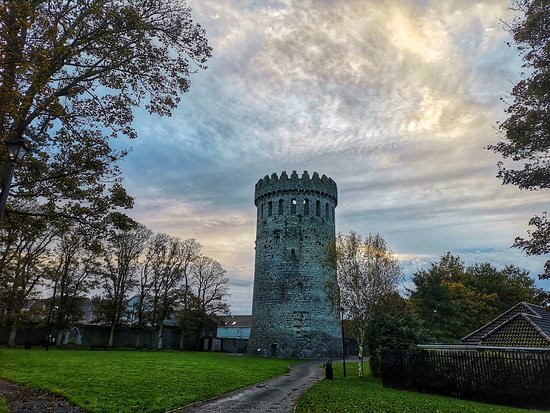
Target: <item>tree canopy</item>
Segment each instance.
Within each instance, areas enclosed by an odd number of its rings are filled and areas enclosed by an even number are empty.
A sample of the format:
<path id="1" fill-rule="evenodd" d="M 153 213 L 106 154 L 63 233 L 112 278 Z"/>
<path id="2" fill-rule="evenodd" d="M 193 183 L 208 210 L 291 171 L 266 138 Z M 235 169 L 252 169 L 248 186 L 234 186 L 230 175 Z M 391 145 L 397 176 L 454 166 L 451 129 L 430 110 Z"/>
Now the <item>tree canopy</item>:
<path id="1" fill-rule="evenodd" d="M 368 329 L 376 309 L 385 299 L 388 295 L 396 292 L 398 284 L 402 278 L 402 272 L 398 261 L 393 252 L 381 234 L 370 234 L 364 238 L 352 231 L 348 234 L 338 234 L 333 250 L 329 255 L 329 259 L 336 268 L 337 272 L 337 285 L 328 284 L 329 296 L 335 307 L 337 307 L 349 321 L 350 332 L 357 341 L 359 349 L 359 376 L 363 377 L 363 353 L 367 340 Z"/>
<path id="2" fill-rule="evenodd" d="M 81 0 L 5 0 L 0 7 L 0 140 L 5 141 L 24 139 L 30 143 L 32 152 L 18 169 L 16 182 L 13 186 L 8 212 L 52 215 L 56 213 L 83 220 L 90 216 L 107 212 L 113 207 L 131 207 L 132 200 L 123 189 L 116 161 L 127 153 L 113 150 L 108 139 L 120 136 L 137 137 L 132 124 L 134 107 L 143 106 L 151 113 L 165 116 L 170 114 L 190 85 L 189 76 L 197 70 L 203 68 L 211 53 L 203 28 L 192 21 L 190 9 L 183 0 Z M 21 209 L 21 201 L 34 200 L 33 208 Z M 0 156 L 6 160 L 6 149 L 2 146 Z"/>
<path id="3" fill-rule="evenodd" d="M 430 268 L 421 270 L 414 274 L 412 280 L 416 289 L 410 293 L 411 304 L 431 336 L 442 342 L 454 342 L 488 322 L 517 303 L 523 301 L 541 304 L 547 296 L 544 291 L 536 287 L 534 281 L 529 275 L 528 271 L 514 266 L 506 266 L 499 270 L 489 263 L 479 263 L 466 267 L 460 257 L 447 253 L 437 261 L 432 263 Z"/>
<path id="4" fill-rule="evenodd" d="M 520 189 L 537 190 L 548 190 L 550 186 L 550 6 L 547 0 L 514 0 L 511 8 L 520 14 L 508 27 L 523 59 L 524 74 L 511 91 L 512 100 L 506 109 L 507 119 L 499 125 L 504 140 L 488 147 L 501 155 L 510 162 L 499 162 L 498 176 L 504 184 L 517 185 Z M 545 213 L 530 220 L 529 225 L 536 228 L 529 232 L 529 238 L 525 239 L 517 237 L 514 245 L 521 248 L 529 255 L 541 255 L 550 253 L 550 225 L 547 215 Z M 550 261 L 546 261 L 543 278 L 550 278 Z"/>

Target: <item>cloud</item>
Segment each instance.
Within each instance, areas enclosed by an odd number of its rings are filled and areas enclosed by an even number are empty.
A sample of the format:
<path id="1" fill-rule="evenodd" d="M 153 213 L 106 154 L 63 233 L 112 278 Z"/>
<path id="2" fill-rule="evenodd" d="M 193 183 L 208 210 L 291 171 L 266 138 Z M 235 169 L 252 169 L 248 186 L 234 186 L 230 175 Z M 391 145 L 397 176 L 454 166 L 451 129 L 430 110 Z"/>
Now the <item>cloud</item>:
<path id="1" fill-rule="evenodd" d="M 333 177 L 339 186 L 338 230 L 381 231 L 400 254 L 434 257 L 443 251 L 470 247 L 506 251 L 516 235 L 524 234 L 528 218 L 545 208 L 545 193 L 522 192 L 513 187 L 503 187 L 495 177 L 497 157 L 483 147 L 500 139 L 494 127 L 504 115 L 500 97 L 505 96 L 519 75 L 522 63 L 516 51 L 504 44 L 509 38 L 498 19 L 512 19 L 505 2 L 498 0 L 477 1 L 398 1 L 362 0 L 286 1 L 190 0 L 195 19 L 205 27 L 215 53 L 206 71 L 193 75 L 191 89 L 172 118 L 154 118 L 138 110 L 135 123 L 140 136 L 123 167 L 128 188 L 136 197 L 135 217 L 156 230 L 197 239 L 205 245 L 205 251 L 220 260 L 234 278 L 232 304 L 236 310 L 250 308 L 254 253 L 255 209 L 253 202 L 254 185 L 260 177 L 275 171 L 315 170 Z M 509 255 L 519 264 L 537 269 L 541 262 L 518 253 Z"/>

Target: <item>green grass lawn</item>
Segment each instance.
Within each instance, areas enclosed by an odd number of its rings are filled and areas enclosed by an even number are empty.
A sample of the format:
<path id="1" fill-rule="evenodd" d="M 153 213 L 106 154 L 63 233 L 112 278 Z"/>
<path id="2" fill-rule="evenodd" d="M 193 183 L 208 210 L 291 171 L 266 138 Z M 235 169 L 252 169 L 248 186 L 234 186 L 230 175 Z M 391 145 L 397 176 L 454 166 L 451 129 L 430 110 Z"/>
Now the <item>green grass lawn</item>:
<path id="1" fill-rule="evenodd" d="M 1 396 L 0 397 L 0 413 L 7 413 L 9 412 L 7 403 L 6 399 Z"/>
<path id="2" fill-rule="evenodd" d="M 296 411 L 298 413 L 332 412 L 345 413 L 370 412 L 374 413 L 391 412 L 402 412 L 407 413 L 413 412 L 470 413 L 517 413 L 538 412 L 534 410 L 530 410 L 511 408 L 463 400 L 442 396 L 425 394 L 387 388 L 383 387 L 380 380 L 371 376 L 367 369 L 367 377 L 360 379 L 357 374 L 357 363 L 349 363 L 347 367 L 348 377 L 343 379 L 341 364 L 335 365 L 335 380 L 323 380 L 311 388 L 299 399 Z"/>
<path id="3" fill-rule="evenodd" d="M 91 412 L 134 412 L 139 411 L 158 412 L 214 397 L 287 372 L 289 361 L 214 353 L 186 352 L 51 350 L 47 352 L 43 349 L 29 350 L 0 348 L 0 377 L 38 388 L 42 388 L 64 396 L 73 403 Z"/>

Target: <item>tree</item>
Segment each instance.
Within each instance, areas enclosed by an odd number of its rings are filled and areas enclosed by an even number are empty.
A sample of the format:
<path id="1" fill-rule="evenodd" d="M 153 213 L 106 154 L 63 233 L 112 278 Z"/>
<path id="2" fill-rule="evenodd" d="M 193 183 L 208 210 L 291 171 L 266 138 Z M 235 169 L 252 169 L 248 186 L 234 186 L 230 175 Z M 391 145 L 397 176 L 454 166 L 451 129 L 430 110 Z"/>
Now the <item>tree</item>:
<path id="1" fill-rule="evenodd" d="M 399 282 L 402 278 L 402 273 L 398 261 L 384 239 L 380 234 L 370 234 L 363 240 L 360 235 L 352 231 L 348 235 L 338 234 L 335 244 L 334 254 L 328 254 L 332 257 L 332 263 L 336 266 L 338 289 L 336 293 L 330 293 L 333 302 L 337 298 L 337 304 L 343 311 L 349 323 L 351 333 L 357 341 L 359 349 L 359 376 L 364 377 L 364 350 L 367 343 L 369 326 L 373 318 L 375 309 L 388 294 L 395 293 Z"/>
<path id="2" fill-rule="evenodd" d="M 63 331 L 81 317 L 82 294 L 89 292 L 91 288 L 96 286 L 98 270 L 98 262 L 97 257 L 100 252 L 100 245 L 94 234 L 79 227 L 72 227 L 62 235 L 53 252 L 47 273 L 52 293 L 49 299 L 49 308 L 47 320 L 48 327 L 54 326 L 57 331 L 56 345 L 60 346 Z"/>
<path id="3" fill-rule="evenodd" d="M 543 212 L 542 217 L 536 216 L 530 219 L 529 226 L 535 227 L 536 229 L 528 232 L 530 239 L 524 239 L 520 237 L 517 237 L 514 245 L 522 249 L 529 255 L 539 255 L 550 254 L 550 220 L 548 219 L 547 212 Z M 550 279 L 550 260 L 547 260 L 544 267 L 544 272 L 539 277 L 542 279 Z"/>
<path id="4" fill-rule="evenodd" d="M 151 317 L 151 307 L 148 301 L 152 286 L 152 267 L 151 263 L 154 256 L 154 252 L 150 247 L 150 243 L 152 234 L 151 232 L 145 252 L 142 256 L 137 268 L 138 277 L 137 282 L 137 302 L 135 305 L 134 309 L 136 313 L 136 325 L 137 329 L 136 338 L 136 348 L 141 348 L 141 334 L 146 324 L 146 320 Z"/>
<path id="5" fill-rule="evenodd" d="M 382 349 L 407 349 L 413 347 L 417 344 L 432 340 L 428 333 L 421 325 L 420 321 L 413 311 L 408 301 L 403 298 L 397 293 L 391 293 L 382 299 L 379 304 L 374 310 L 372 319 L 369 325 L 367 336 L 369 351 L 369 364 L 372 374 L 378 378 L 381 374 L 381 353 Z"/>
<path id="6" fill-rule="evenodd" d="M 55 213 L 85 222 L 90 214 L 104 213 L 115 207 L 131 207 L 132 200 L 121 186 L 119 172 L 115 162 L 127 153 L 114 151 L 109 145 L 109 138 L 124 135 L 134 139 L 136 133 L 132 126 L 133 108 L 144 105 L 149 112 L 163 116 L 170 115 L 183 93 L 189 90 L 189 76 L 198 69 L 203 69 L 211 53 L 202 27 L 192 21 L 190 9 L 183 0 L 82 0 L 5 0 L 0 9 L 0 141 L 28 140 L 33 153 L 20 166 L 7 213 L 50 216 Z M 37 204 L 34 210 L 20 211 L 18 200 L 34 200 Z M 6 150 L 3 145 L 0 149 L 0 159 L 6 159 Z M 5 164 L 0 175 L 5 176 Z"/>
<path id="7" fill-rule="evenodd" d="M 506 109 L 507 119 L 499 125 L 504 140 L 488 147 L 511 161 L 510 167 L 499 161 L 499 172 L 497 176 L 506 184 L 517 185 L 520 189 L 537 190 L 550 189 L 550 28 L 548 23 L 550 19 L 550 8 L 547 0 L 513 0 L 511 8 L 521 14 L 508 27 L 523 59 L 525 71 L 522 78 L 513 88 L 511 94 L 513 100 Z M 528 224 L 536 229 L 528 233 L 529 239 L 516 238 L 514 246 L 521 248 L 529 255 L 541 255 L 550 253 L 550 222 L 545 211 L 541 216 L 535 216 Z M 550 278 L 550 259 L 546 264 L 541 278 Z M 517 162 L 522 162 L 521 167 L 517 167 Z"/>
<path id="8" fill-rule="evenodd" d="M 203 328 L 214 326 L 219 320 L 220 316 L 229 314 L 229 306 L 225 300 L 229 295 L 229 280 L 225 271 L 219 263 L 210 257 L 201 256 L 195 258 L 191 263 L 189 267 L 189 277 L 190 283 L 185 305 L 181 306 L 177 312 L 178 317 L 181 329 L 180 345 L 180 349 L 183 349 L 185 342 L 194 337 L 196 340 L 200 335 L 200 333 Z"/>
<path id="9" fill-rule="evenodd" d="M 172 310 L 180 295 L 180 282 L 182 278 L 182 272 L 183 258 L 181 248 L 181 241 L 176 237 L 172 237 L 166 234 L 160 233 L 153 237 L 149 246 L 152 251 L 151 258 L 151 269 L 152 273 L 151 292 L 152 314 L 154 326 L 158 328 L 157 341 L 157 348 L 162 350 L 163 346 L 162 336 L 164 320 L 169 317 Z"/>
<path id="10" fill-rule="evenodd" d="M 8 342 L 8 346 L 14 346 L 17 330 L 17 326 L 20 319 L 22 309 L 29 299 L 37 295 L 37 289 L 43 282 L 48 270 L 48 263 L 51 257 L 51 245 L 60 234 L 62 227 L 41 217 L 21 216 L 17 220 L 13 220 L 10 225 L 0 228 L 0 319 L 3 325 L 10 325 L 10 332 Z"/>
<path id="11" fill-rule="evenodd" d="M 191 271 L 191 266 L 201 255 L 202 245 L 194 239 L 187 239 L 183 241 L 181 246 L 182 250 L 182 256 L 183 260 L 181 269 L 183 278 L 183 301 L 182 305 L 184 310 L 192 307 L 190 302 L 192 298 L 192 285 L 193 283 Z"/>
<path id="12" fill-rule="evenodd" d="M 103 247 L 101 276 L 103 281 L 103 286 L 108 300 L 103 300 L 101 307 L 109 321 L 111 328 L 108 346 L 113 347 L 115 330 L 125 311 L 125 306 L 127 295 L 131 288 L 135 286 L 135 273 L 139 258 L 150 235 L 150 231 L 145 226 L 135 223 L 127 223 L 124 227 L 111 229 L 110 234 Z"/>
<path id="13" fill-rule="evenodd" d="M 464 277 L 465 267 L 459 256 L 446 253 L 436 262 L 431 263 L 428 270 L 420 270 L 414 274 L 412 280 L 415 286 L 415 290 L 411 294 L 410 298 L 414 308 L 427 329 L 433 337 L 440 341 L 447 342 L 453 342 L 467 333 L 469 329 L 463 318 L 486 311 L 485 300 L 492 297 L 483 297 L 479 300 L 466 298 L 469 292 L 461 283 Z M 472 304 L 478 303 L 483 307 L 479 310 L 473 306 L 467 314 L 463 313 Z"/>
<path id="14" fill-rule="evenodd" d="M 183 257 L 182 272 L 183 279 L 182 292 L 183 297 L 180 303 L 180 308 L 178 309 L 177 316 L 180 322 L 181 329 L 180 336 L 180 343 L 179 347 L 183 352 L 185 341 L 185 333 L 188 331 L 196 331 L 198 325 L 202 324 L 203 317 L 196 312 L 196 300 L 192 290 L 193 280 L 191 272 L 191 264 L 201 257 L 202 245 L 193 239 L 187 239 L 182 242 Z"/>
<path id="15" fill-rule="evenodd" d="M 546 295 L 542 290 L 536 287 L 534 281 L 526 270 L 510 265 L 499 270 L 489 263 L 479 263 L 466 267 L 460 257 L 447 252 L 438 261 L 431 263 L 430 268 L 417 271 L 412 278 L 415 288 L 410 294 L 410 302 L 429 334 L 441 342 L 454 342 L 491 320 L 520 301 L 542 303 Z"/>
<path id="16" fill-rule="evenodd" d="M 177 304 L 183 304 L 183 310 L 187 309 L 191 298 L 189 270 L 190 264 L 200 256 L 202 246 L 193 239 L 188 239 L 183 241 L 176 237 L 172 237 L 166 234 L 159 233 L 154 236 L 148 246 L 148 260 L 150 264 L 151 278 L 150 299 L 154 324 L 158 328 L 157 349 L 163 348 L 162 337 L 164 322 L 173 312 Z"/>

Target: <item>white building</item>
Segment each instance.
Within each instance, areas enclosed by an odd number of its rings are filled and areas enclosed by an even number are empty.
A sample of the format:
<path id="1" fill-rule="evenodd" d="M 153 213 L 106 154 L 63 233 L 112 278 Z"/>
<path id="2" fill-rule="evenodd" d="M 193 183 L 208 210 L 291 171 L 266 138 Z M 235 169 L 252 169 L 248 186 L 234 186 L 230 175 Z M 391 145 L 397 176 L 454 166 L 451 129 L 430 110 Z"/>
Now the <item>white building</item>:
<path id="1" fill-rule="evenodd" d="M 222 322 L 218 325 L 216 337 L 219 338 L 246 339 L 250 338 L 249 337 L 251 328 L 251 315 L 232 315 L 224 317 Z"/>

